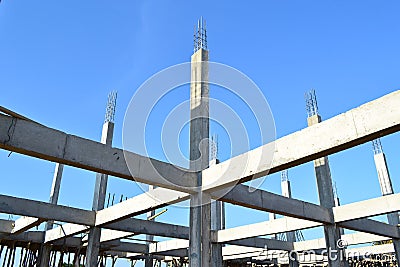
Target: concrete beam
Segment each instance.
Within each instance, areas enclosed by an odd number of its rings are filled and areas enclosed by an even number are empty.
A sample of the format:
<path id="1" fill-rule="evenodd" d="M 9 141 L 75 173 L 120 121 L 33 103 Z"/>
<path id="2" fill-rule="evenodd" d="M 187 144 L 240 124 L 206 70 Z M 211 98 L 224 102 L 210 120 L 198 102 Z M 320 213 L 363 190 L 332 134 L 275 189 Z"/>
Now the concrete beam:
<path id="1" fill-rule="evenodd" d="M 247 238 L 249 239 L 244 239 L 226 242 L 228 243 L 226 244 L 238 246 L 247 247 L 266 249 L 279 250 L 290 251 L 294 249 L 293 243 L 291 242 L 283 241 L 274 239 L 260 238 Z"/>
<path id="2" fill-rule="evenodd" d="M 333 208 L 334 217 L 336 222 L 341 222 L 363 218 L 400 211 L 400 193 L 388 195 L 366 200 L 348 204 L 339 206 Z"/>
<path id="3" fill-rule="evenodd" d="M 253 237 L 268 235 L 310 228 L 319 226 L 323 225 L 321 223 L 309 221 L 306 220 L 288 217 L 276 219 L 275 220 L 252 224 L 221 230 L 217 232 L 217 243 L 225 243 L 229 241 L 238 240 Z"/>
<path id="4" fill-rule="evenodd" d="M 42 231 L 29 231 L 14 235 L 2 236 L 1 239 L 3 241 L 9 241 L 24 242 L 34 244 L 42 244 L 44 239 L 44 232 Z M 74 247 L 79 247 L 82 245 L 81 238 L 70 237 L 63 240 L 58 240 L 52 243 L 52 244 L 57 246 Z"/>
<path id="5" fill-rule="evenodd" d="M 129 253 L 146 253 L 148 247 L 144 244 L 116 241 L 108 241 L 110 242 L 105 242 L 101 244 L 101 248 L 99 249 L 103 250 L 105 249 L 108 251 L 124 252 Z"/>
<path id="6" fill-rule="evenodd" d="M 370 243 L 378 241 L 389 240 L 390 238 L 380 236 L 366 233 L 355 233 L 351 234 L 346 234 L 341 236 L 341 239 L 348 245 L 354 245 Z M 294 250 L 299 251 L 323 249 L 327 248 L 326 247 L 325 239 L 324 238 L 321 238 L 317 239 L 295 242 L 293 243 L 294 247 Z"/>
<path id="7" fill-rule="evenodd" d="M 39 219 L 41 218 L 22 216 L 24 217 L 22 217 L 18 219 L 14 222 L 14 226 L 11 232 L 13 234 L 17 234 L 28 230 L 34 227 L 39 225 L 46 220 L 43 219 Z"/>
<path id="8" fill-rule="evenodd" d="M 155 232 L 146 232 L 150 234 L 155 233 L 163 234 L 163 233 L 157 230 L 157 222 L 143 221 L 134 221 L 138 219 L 128 218 L 130 217 L 145 213 L 150 210 L 151 210 L 163 207 L 169 204 L 177 203 L 188 199 L 190 195 L 184 193 L 162 188 L 157 188 L 152 190 L 152 194 L 145 193 L 128 199 L 110 207 L 97 212 L 95 225 L 110 229 L 138 233 L 142 232 L 145 234 L 146 228 L 141 225 L 145 225 Z M 85 227 L 76 225 L 76 223 L 72 223 L 63 225 L 65 232 L 68 232 L 68 235 L 65 234 L 60 227 L 50 230 L 46 232 L 46 240 L 50 241 L 77 234 L 88 230 Z M 137 225 L 129 225 L 129 222 L 141 223 Z M 172 233 L 164 228 L 159 228 L 167 233 Z M 128 223 L 123 222 L 115 223 L 128 219 Z M 174 232 L 178 235 L 179 235 L 179 232 Z M 111 224 L 111 226 L 107 226 L 107 224 Z M 179 236 L 171 236 L 175 237 L 179 238 Z"/>
<path id="9" fill-rule="evenodd" d="M 396 132 L 400 130 L 400 92 L 399 90 L 367 103 L 349 111 L 317 124 L 279 139 L 274 142 L 267 144 L 204 170 L 202 173 L 203 181 L 203 190 L 208 191 L 214 191 L 256 178 L 257 178 L 308 162 L 358 145 L 372 140 L 376 138 Z M 275 151 L 273 157 L 271 157 L 271 151 Z M 299 144 L 307 144 L 306 146 Z"/>
<path id="10" fill-rule="evenodd" d="M 156 254 L 169 251 L 181 249 L 187 249 L 189 246 L 189 240 L 179 239 L 172 239 L 170 240 L 153 243 L 149 245 L 149 253 Z"/>
<path id="11" fill-rule="evenodd" d="M 224 257 L 224 260 L 231 259 L 246 257 L 247 257 L 247 255 L 251 254 L 251 256 L 258 256 L 262 255 L 265 250 L 264 248 L 255 248 L 242 246 L 230 245 L 231 246 L 226 246 L 222 248 L 222 252 Z"/>
<path id="12" fill-rule="evenodd" d="M 186 239 L 189 239 L 189 228 L 185 226 L 175 225 L 164 223 L 133 218 L 128 218 L 121 221 L 103 225 L 103 229 L 101 235 L 101 242 L 105 242 L 130 236 L 140 234 L 151 234 L 157 236 Z M 50 242 L 72 236 L 89 230 L 89 227 L 70 223 L 68 223 L 50 230 L 46 231 L 45 242 Z"/>
<path id="13" fill-rule="evenodd" d="M 100 243 L 111 241 L 118 240 L 129 237 L 133 235 L 135 235 L 135 233 L 122 231 L 106 229 L 102 229 L 101 232 Z M 83 240 L 84 242 L 87 241 L 87 238 Z"/>
<path id="14" fill-rule="evenodd" d="M 75 224 L 71 223 L 67 223 L 52 229 L 45 232 L 45 238 L 43 242 L 48 243 L 75 235 L 89 230 L 90 229 L 88 226 Z"/>
<path id="15" fill-rule="evenodd" d="M 197 175 L 167 163 L 146 157 L 119 149 L 115 148 L 111 148 L 101 143 L 75 136 L 32 122 L 0 114 L 0 148 L 35 157 L 100 173 L 106 174 L 126 179 L 176 190 L 190 192 L 188 188 L 194 186 L 197 179 Z M 126 161 L 130 162 L 130 166 L 136 166 L 130 169 L 127 167 Z"/>
<path id="16" fill-rule="evenodd" d="M 333 219 L 328 209 L 325 208 L 318 205 L 282 196 L 258 189 L 252 192 L 248 186 L 242 185 L 237 185 L 229 192 L 220 198 L 222 201 L 258 210 L 265 211 L 292 217 L 325 223 L 333 223 Z M 222 191 L 211 193 L 212 197 L 220 197 L 222 192 Z"/>
<path id="17" fill-rule="evenodd" d="M 96 221 L 96 226 L 100 226 L 109 223 L 125 219 L 134 216 L 145 213 L 150 210 L 152 210 L 183 201 L 189 199 L 189 195 L 188 194 L 171 190 L 162 188 L 157 188 L 153 190 L 151 194 L 147 193 L 142 194 L 121 202 L 108 208 L 101 210 L 97 212 Z"/>
<path id="18" fill-rule="evenodd" d="M 122 221 L 104 225 L 104 228 L 112 229 L 122 231 L 129 232 L 137 234 L 151 234 L 157 236 L 169 237 L 173 238 L 184 239 L 189 239 L 189 228 L 185 226 L 175 225 L 153 221 L 136 219 L 137 218 L 130 218 Z"/>
<path id="19" fill-rule="evenodd" d="M 227 247 L 241 246 L 242 247 L 249 247 L 261 249 L 266 249 L 264 248 L 272 249 L 289 251 L 293 249 L 293 243 L 284 241 L 270 239 L 264 238 L 250 238 L 248 239 L 238 240 L 234 241 L 226 242 L 231 245 Z M 188 240 L 176 239 L 169 240 L 150 244 L 149 249 L 149 253 L 155 254 L 172 255 L 171 252 L 178 250 L 188 249 L 189 245 Z"/>
<path id="20" fill-rule="evenodd" d="M 93 226 L 95 221 L 95 212 L 69 207 L 58 205 L 32 200 L 25 199 L 2 195 L 0 195 L 0 213 L 12 214 L 24 216 L 35 217 L 46 220 L 52 220 L 66 222 L 70 222 L 78 224 Z"/>
<path id="21" fill-rule="evenodd" d="M 399 229 L 397 226 L 395 226 L 385 223 L 369 219 L 357 219 L 359 220 L 346 221 L 338 224 L 340 227 L 353 230 L 374 234 L 386 237 L 394 238 L 396 239 L 400 238 Z"/>

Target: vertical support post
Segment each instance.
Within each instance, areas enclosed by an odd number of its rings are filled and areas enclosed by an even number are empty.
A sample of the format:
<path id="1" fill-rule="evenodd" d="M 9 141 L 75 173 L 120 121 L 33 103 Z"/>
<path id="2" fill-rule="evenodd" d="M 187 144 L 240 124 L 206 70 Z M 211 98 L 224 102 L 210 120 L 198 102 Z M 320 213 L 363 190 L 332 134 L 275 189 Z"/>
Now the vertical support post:
<path id="1" fill-rule="evenodd" d="M 198 173 L 198 178 L 197 185 L 199 189 L 197 193 L 191 195 L 190 200 L 190 215 L 189 254 L 189 261 L 190 267 L 206 267 L 210 266 L 211 260 L 210 254 L 211 212 L 210 205 L 211 195 L 201 193 L 202 178 L 200 171 L 208 167 L 209 161 L 209 98 L 208 75 L 208 53 L 206 43 L 206 35 L 205 26 L 202 19 L 198 23 L 197 31 L 194 36 L 194 53 L 191 58 L 191 74 L 190 97 L 190 169 Z"/>
<path id="2" fill-rule="evenodd" d="M 283 171 L 282 170 L 282 175 L 281 186 L 282 194 L 284 197 L 291 198 L 291 189 L 290 182 L 288 179 L 287 174 L 287 170 Z M 292 267 L 298 267 L 299 265 L 296 253 L 290 253 L 289 251 L 289 266 Z M 294 231 L 290 231 L 292 232 L 287 232 L 285 233 L 286 237 L 287 242 L 295 242 L 296 240 L 296 236 Z"/>
<path id="3" fill-rule="evenodd" d="M 220 230 L 225 229 L 225 203 L 221 201 L 216 200 L 211 202 L 211 230 Z M 212 243 L 211 246 L 211 266 L 214 267 L 218 267 L 223 266 L 223 259 L 222 250 L 223 244 L 216 243 Z M 210 162 L 210 166 L 214 165 L 219 163 L 219 160 L 217 158 L 213 158 Z"/>
<path id="4" fill-rule="evenodd" d="M 211 230 L 221 230 L 225 228 L 225 204 L 221 201 L 216 200 L 211 202 Z M 211 243 L 211 267 L 218 267 L 223 266 L 223 261 L 222 250 L 223 244 Z M 210 161 L 209 166 L 215 165 L 219 163 L 218 156 L 218 139 L 217 135 L 211 136 L 210 149 L 210 156 L 211 160 Z"/>
<path id="5" fill-rule="evenodd" d="M 389 172 L 386 160 L 386 157 L 383 151 L 381 144 L 380 139 L 373 140 L 374 154 L 374 160 L 376 168 L 381 189 L 382 196 L 387 195 L 395 193 L 394 192 Z M 395 226 L 399 225 L 399 214 L 396 212 L 387 214 L 388 223 Z M 392 241 L 394 246 L 395 254 L 397 262 L 400 262 L 400 239 L 393 239 Z"/>
<path id="6" fill-rule="evenodd" d="M 64 166 L 63 164 L 56 163 L 55 170 L 53 177 L 52 185 L 50 195 L 49 203 L 53 204 L 57 204 L 58 202 L 59 195 L 62 177 Z M 39 251 L 39 257 L 38 255 L 39 262 L 38 266 L 41 267 L 46 267 L 49 265 L 51 248 L 50 246 L 43 244 L 42 245 Z M 53 221 L 48 221 L 46 224 L 45 229 L 50 231 L 53 227 Z"/>
<path id="7" fill-rule="evenodd" d="M 145 267 L 153 267 L 154 265 L 154 260 L 152 256 L 153 255 L 148 254 L 146 258 L 145 259 Z M 154 236 L 152 235 L 146 235 L 146 238 L 147 252 L 149 252 L 149 248 L 150 244 L 154 241 Z M 155 215 L 155 210 L 150 210 L 152 211 L 147 212 L 147 220 Z M 149 187 L 148 191 L 155 189 L 155 186 L 151 185 L 149 185 Z"/>
<path id="8" fill-rule="evenodd" d="M 320 205 L 330 210 L 332 214 L 332 209 L 335 205 L 330 168 L 329 166 L 328 157 L 324 157 L 314 160 L 315 176 L 316 174 L 318 192 L 319 196 Z M 339 228 L 334 225 L 324 225 L 324 233 L 325 237 L 326 247 L 328 251 L 328 262 L 329 266 L 336 267 L 343 266 L 347 266 L 347 262 L 345 258 L 336 254 L 337 257 L 329 257 L 330 252 L 337 252 L 341 255 L 343 255 L 343 249 L 338 247 L 338 242 L 341 238 L 341 233 Z M 321 122 L 321 116 L 317 114 L 308 117 L 308 127 L 313 125 Z"/>
<path id="9" fill-rule="evenodd" d="M 106 112 L 106 117 L 103 126 L 101 139 L 101 143 L 111 147 L 114 129 L 114 119 L 116 99 L 116 92 L 111 92 L 108 98 L 108 102 Z M 85 266 L 97 266 L 98 262 L 98 257 L 99 253 L 101 232 L 101 228 L 97 227 L 94 227 L 90 229 L 88 237 L 88 243 L 87 247 L 86 254 Z M 92 210 L 97 211 L 103 209 L 105 201 L 108 179 L 108 175 L 97 173 L 93 199 Z"/>

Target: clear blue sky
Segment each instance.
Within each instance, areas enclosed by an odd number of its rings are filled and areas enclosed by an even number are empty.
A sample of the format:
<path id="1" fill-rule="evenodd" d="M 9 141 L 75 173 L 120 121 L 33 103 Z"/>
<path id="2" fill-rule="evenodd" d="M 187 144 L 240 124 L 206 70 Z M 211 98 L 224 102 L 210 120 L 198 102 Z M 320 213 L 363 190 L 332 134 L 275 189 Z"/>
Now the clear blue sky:
<path id="1" fill-rule="evenodd" d="M 110 90 L 118 90 L 118 97 L 114 146 L 122 147 L 122 124 L 126 108 L 136 89 L 149 77 L 162 69 L 175 64 L 189 61 L 193 50 L 192 44 L 193 26 L 202 15 L 207 21 L 210 60 L 227 64 L 240 70 L 250 77 L 261 89 L 269 103 L 275 119 L 277 137 L 283 136 L 306 127 L 304 92 L 315 87 L 322 117 L 327 119 L 399 88 L 400 32 L 398 19 L 400 1 L 252 1 L 146 1 L 17 1 L 3 0 L 0 5 L 0 104 L 50 127 L 95 140 L 99 140 L 103 121 L 107 95 Z M 381 195 L 374 165 L 371 144 L 369 143 L 330 157 L 332 176 L 336 183 L 343 204 Z M 48 201 L 54 164 L 15 154 L 8 157 L 8 152 L 0 151 L 1 194 Z M 66 167 L 60 198 L 60 204 L 90 209 L 95 175 L 89 172 Z M 288 170 L 294 197 L 311 202 L 318 202 L 312 163 Z M 395 134 L 382 139 L 396 193 L 400 191 L 399 148 L 399 135 Z M 267 214 L 229 206 L 227 223 L 228 227 L 266 220 Z M 140 189 L 131 182 L 110 178 L 109 192 L 130 197 L 140 193 Z M 187 210 L 173 209 L 161 216 L 167 222 L 188 224 Z M 280 179 L 278 174 L 267 178 L 263 188 L 273 192 L 280 192 Z M 162 158 L 156 141 L 151 156 Z M 221 160 L 229 158 L 221 139 Z M 306 237 L 315 238 L 321 233 L 314 231 L 306 231 Z M 159 138 L 158 133 L 153 133 L 155 139 Z"/>

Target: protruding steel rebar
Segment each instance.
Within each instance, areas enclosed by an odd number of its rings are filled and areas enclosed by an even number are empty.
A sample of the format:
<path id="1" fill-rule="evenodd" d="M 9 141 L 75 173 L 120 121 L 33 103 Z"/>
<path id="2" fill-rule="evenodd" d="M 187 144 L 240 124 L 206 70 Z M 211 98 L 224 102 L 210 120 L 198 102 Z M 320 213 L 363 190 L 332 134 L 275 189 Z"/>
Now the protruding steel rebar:
<path id="1" fill-rule="evenodd" d="M 373 139 L 372 143 L 374 154 L 378 154 L 383 153 L 383 150 L 380 138 L 378 138 L 374 140 Z"/>
<path id="2" fill-rule="evenodd" d="M 306 108 L 308 117 L 310 117 L 318 114 L 318 107 L 315 90 L 313 89 L 312 89 L 308 92 L 306 92 L 305 96 L 306 104 Z"/>
<path id="3" fill-rule="evenodd" d="M 114 122 L 116 105 L 117 95 L 117 91 L 111 91 L 108 96 L 107 106 L 106 109 L 105 122 Z"/>
<path id="4" fill-rule="evenodd" d="M 288 181 L 289 180 L 288 177 L 288 170 L 284 170 L 282 171 L 281 172 L 281 181 Z"/>
<path id="5" fill-rule="evenodd" d="M 207 50 L 207 38 L 206 23 L 205 19 L 204 21 L 202 16 L 198 21 L 197 25 L 197 29 L 195 25 L 194 32 L 194 52 L 195 52 L 201 49 Z"/>
<path id="6" fill-rule="evenodd" d="M 218 157 L 218 136 L 219 135 L 215 134 L 211 136 L 210 149 L 210 156 L 211 160 L 216 160 Z"/>

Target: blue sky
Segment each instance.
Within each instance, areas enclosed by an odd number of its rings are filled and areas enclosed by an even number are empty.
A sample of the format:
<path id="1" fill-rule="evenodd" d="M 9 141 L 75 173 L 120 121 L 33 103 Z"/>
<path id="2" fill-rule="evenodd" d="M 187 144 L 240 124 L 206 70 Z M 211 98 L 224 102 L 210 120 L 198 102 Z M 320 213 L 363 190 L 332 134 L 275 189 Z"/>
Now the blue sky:
<path id="1" fill-rule="evenodd" d="M 16 1 L 3 0 L 0 5 L 0 104 L 50 127 L 99 141 L 108 91 L 118 90 L 114 146 L 122 147 L 122 125 L 126 108 L 136 89 L 153 74 L 172 65 L 189 61 L 193 50 L 193 26 L 201 15 L 207 20 L 210 60 L 230 65 L 245 73 L 259 86 L 268 101 L 274 117 L 278 138 L 306 127 L 304 93 L 312 88 L 316 88 L 320 114 L 324 120 L 396 90 L 400 85 L 399 66 L 400 29 L 398 21 L 399 1 L 285 1 L 185 1 Z M 380 191 L 373 161 L 372 145 L 368 143 L 330 157 L 332 175 L 337 185 L 342 204 L 379 196 Z M 13 153 L 8 157 L 8 152 L 0 151 L 1 194 L 48 201 L 54 164 Z M 65 169 L 60 198 L 60 204 L 90 209 L 95 174 L 69 167 Z M 312 202 L 318 201 L 312 164 L 305 164 L 289 170 L 289 177 L 292 182 L 293 197 Z M 399 134 L 382 138 L 395 191 L 399 193 Z M 227 223 L 228 227 L 266 220 L 267 214 L 229 206 Z M 130 197 L 138 194 L 142 191 L 131 182 L 110 177 L 109 192 Z M 187 224 L 187 210 L 171 209 L 161 218 L 168 222 Z M 280 179 L 277 173 L 267 178 L 262 187 L 273 192 L 280 192 Z M 158 144 L 159 132 L 148 133 L 157 141 L 151 149 L 151 156 L 162 159 L 162 151 Z M 229 158 L 229 146 L 221 137 L 220 142 L 220 156 L 223 161 Z M 233 105 L 234 101 L 221 91 L 211 91 L 221 100 Z M 306 237 L 313 238 L 321 234 L 316 231 L 305 231 Z M 190 93 L 183 87 L 180 98 L 187 99 Z"/>

